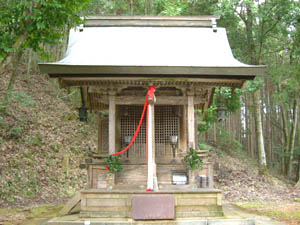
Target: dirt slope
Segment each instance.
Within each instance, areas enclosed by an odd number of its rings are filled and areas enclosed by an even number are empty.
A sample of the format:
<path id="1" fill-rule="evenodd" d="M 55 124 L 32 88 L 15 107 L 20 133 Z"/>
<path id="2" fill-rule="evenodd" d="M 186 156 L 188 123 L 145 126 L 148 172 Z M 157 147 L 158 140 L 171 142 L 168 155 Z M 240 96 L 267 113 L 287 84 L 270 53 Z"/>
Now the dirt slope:
<path id="1" fill-rule="evenodd" d="M 86 175 L 85 170 L 79 170 L 79 163 L 89 146 L 95 150 L 96 138 L 95 125 L 91 122 L 88 124 L 78 120 L 78 113 L 74 103 L 76 93 L 71 90 L 70 94 L 63 90 L 59 89 L 54 81 L 50 81 L 48 77 L 37 74 L 31 76 L 29 80 L 21 79 L 17 80 L 16 85 L 8 106 L 4 107 L 3 100 L 4 92 L 8 82 L 8 74 L 2 74 L 0 77 L 0 155 L 0 207 L 15 206 L 26 206 L 43 202 L 51 202 L 62 199 L 74 193 L 75 191 L 84 187 L 86 180 Z"/>
<path id="2" fill-rule="evenodd" d="M 258 173 L 258 166 L 255 160 L 252 159 L 241 153 L 232 153 L 230 154 L 222 152 L 215 152 L 213 158 L 214 158 L 215 176 L 214 178 L 215 182 L 215 186 L 223 191 L 224 199 L 225 201 L 234 202 L 254 202 L 294 202 L 300 200 L 300 190 L 294 187 L 294 184 L 287 180 L 277 178 L 271 175 L 269 176 L 260 176 Z"/>

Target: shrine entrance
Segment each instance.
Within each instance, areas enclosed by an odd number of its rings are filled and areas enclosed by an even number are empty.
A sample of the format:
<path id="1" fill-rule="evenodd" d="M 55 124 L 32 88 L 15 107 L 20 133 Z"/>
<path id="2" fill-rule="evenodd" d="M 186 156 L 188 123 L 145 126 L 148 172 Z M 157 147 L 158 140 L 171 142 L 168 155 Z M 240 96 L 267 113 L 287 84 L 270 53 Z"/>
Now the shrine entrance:
<path id="1" fill-rule="evenodd" d="M 155 106 L 155 154 L 158 163 L 162 158 L 167 159 L 167 158 L 172 159 L 173 157 L 173 151 L 171 140 L 172 137 L 176 139 L 180 139 L 180 115 L 178 115 L 179 110 L 181 106 Z M 124 106 L 120 105 L 120 134 L 121 145 L 123 148 L 127 146 L 132 138 L 135 130 L 138 125 L 142 113 L 143 107 L 141 106 Z M 141 161 L 146 163 L 146 121 L 144 120 L 141 127 L 140 131 L 132 147 L 128 150 L 127 154 L 121 156 L 129 160 L 141 162 Z M 175 147 L 175 157 L 178 150 L 177 143 L 174 143 Z"/>

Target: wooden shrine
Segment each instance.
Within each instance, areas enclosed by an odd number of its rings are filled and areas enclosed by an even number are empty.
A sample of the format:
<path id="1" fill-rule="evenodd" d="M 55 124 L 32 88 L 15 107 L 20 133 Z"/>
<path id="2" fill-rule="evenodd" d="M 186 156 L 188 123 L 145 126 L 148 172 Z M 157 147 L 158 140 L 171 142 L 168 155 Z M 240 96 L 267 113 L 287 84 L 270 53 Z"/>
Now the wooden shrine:
<path id="1" fill-rule="evenodd" d="M 98 152 L 92 155 L 85 161 L 88 172 L 88 187 L 81 192 L 81 207 L 80 216 L 85 217 L 149 219 L 168 219 L 215 216 L 222 216 L 222 192 L 213 187 L 213 167 L 210 161 L 209 152 L 197 148 L 197 123 L 195 117 L 196 110 L 205 110 L 211 105 L 216 87 L 242 88 L 246 80 L 251 80 L 264 73 L 264 67 L 243 64 L 234 59 L 228 42 L 225 29 L 216 26 L 217 16 L 182 17 L 106 17 L 89 17 L 84 25 L 71 31 L 66 55 L 60 62 L 39 64 L 42 73 L 47 73 L 52 78 L 58 78 L 61 87 L 81 87 L 84 108 L 99 112 L 98 132 Z M 152 154 L 154 189 L 146 193 L 147 181 L 146 122 L 143 122 L 136 140 L 127 152 L 121 155 L 122 171 L 115 174 L 109 174 L 106 169 L 104 156 L 111 155 L 124 149 L 130 142 L 140 119 L 148 89 L 152 85 L 156 86 L 155 96 L 156 100 L 151 109 L 153 144 L 151 148 Z M 151 196 L 171 199 L 166 208 L 175 209 L 168 217 L 161 215 L 157 217 L 151 215 L 154 206 L 142 213 L 149 216 L 140 218 L 138 201 L 151 202 Z M 183 159 L 190 148 L 196 149 L 204 161 L 203 169 L 198 171 L 189 171 Z"/>

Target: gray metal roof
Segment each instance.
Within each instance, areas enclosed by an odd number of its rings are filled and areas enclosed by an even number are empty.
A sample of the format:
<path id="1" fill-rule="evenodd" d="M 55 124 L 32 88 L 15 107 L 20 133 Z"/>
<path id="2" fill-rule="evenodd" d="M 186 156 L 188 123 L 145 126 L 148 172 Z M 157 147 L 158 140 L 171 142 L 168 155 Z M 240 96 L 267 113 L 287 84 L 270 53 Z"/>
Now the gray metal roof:
<path id="1" fill-rule="evenodd" d="M 217 28 L 215 33 L 210 27 L 120 27 L 84 27 L 82 32 L 77 29 L 73 29 L 70 31 L 68 48 L 65 57 L 60 61 L 53 63 L 43 63 L 39 64 L 41 72 L 51 74 L 80 74 L 84 77 L 90 75 L 128 75 L 132 74 L 139 75 L 182 75 L 186 76 L 205 75 L 228 75 L 253 76 L 263 74 L 265 69 L 264 66 L 255 66 L 243 64 L 234 58 L 228 41 L 225 28 Z"/>

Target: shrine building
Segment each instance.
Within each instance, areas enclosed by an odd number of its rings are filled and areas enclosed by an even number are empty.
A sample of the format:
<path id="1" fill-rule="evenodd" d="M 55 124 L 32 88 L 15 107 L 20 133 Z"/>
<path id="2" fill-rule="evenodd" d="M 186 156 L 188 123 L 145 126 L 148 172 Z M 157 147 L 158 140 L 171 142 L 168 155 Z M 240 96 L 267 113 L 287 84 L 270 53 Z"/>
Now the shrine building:
<path id="1" fill-rule="evenodd" d="M 87 18 L 84 25 L 70 31 L 68 45 L 65 56 L 59 62 L 39 64 L 41 72 L 47 74 L 52 78 L 58 79 L 61 88 L 80 87 L 82 99 L 81 116 L 85 117 L 87 111 L 98 111 L 98 149 L 86 159 L 85 166 L 88 172 L 88 187 L 80 192 L 80 218 L 116 218 L 120 220 L 130 219 L 134 221 L 145 220 L 175 220 L 187 218 L 218 217 L 222 216 L 222 192 L 214 187 L 212 166 L 209 151 L 198 148 L 196 111 L 207 109 L 212 103 L 215 89 L 221 87 L 234 88 L 242 88 L 247 80 L 253 80 L 256 76 L 265 74 L 265 66 L 249 65 L 239 62 L 233 55 L 227 37 L 225 28 L 217 27 L 218 16 L 177 17 L 143 17 L 103 16 Z M 105 164 L 106 156 L 116 154 L 131 144 L 129 150 L 120 155 L 123 170 L 113 174 L 108 172 Z M 194 149 L 203 160 L 203 169 L 190 171 L 183 159 L 190 149 Z M 134 140 L 135 132 L 141 120 L 139 132 Z M 144 120 L 140 119 L 145 108 Z"/>

